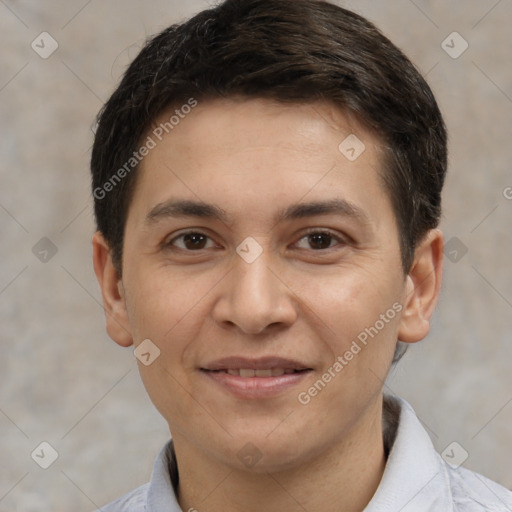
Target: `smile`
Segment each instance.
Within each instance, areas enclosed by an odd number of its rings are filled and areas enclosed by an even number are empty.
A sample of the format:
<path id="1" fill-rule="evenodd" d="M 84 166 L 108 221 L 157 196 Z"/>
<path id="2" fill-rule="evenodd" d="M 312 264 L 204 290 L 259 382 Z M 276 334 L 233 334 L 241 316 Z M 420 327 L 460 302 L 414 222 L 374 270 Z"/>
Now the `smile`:
<path id="1" fill-rule="evenodd" d="M 260 378 L 265 377 L 279 377 L 285 374 L 291 374 L 299 372 L 306 371 L 307 370 L 301 370 L 280 368 L 262 369 L 257 370 L 251 369 L 243 369 L 229 368 L 231 369 L 219 370 L 209 370 L 211 371 L 215 371 L 219 373 L 226 373 L 233 376 L 238 376 L 244 378 L 249 378 L 256 377 Z"/>
<path id="2" fill-rule="evenodd" d="M 214 361 L 200 368 L 200 373 L 207 378 L 209 389 L 214 383 L 214 388 L 221 390 L 222 392 L 240 399 L 268 399 L 281 396 L 295 386 L 304 385 L 303 381 L 313 370 L 300 362 L 278 357 L 268 357 L 256 359 L 249 359 L 242 357 L 231 357 Z"/>

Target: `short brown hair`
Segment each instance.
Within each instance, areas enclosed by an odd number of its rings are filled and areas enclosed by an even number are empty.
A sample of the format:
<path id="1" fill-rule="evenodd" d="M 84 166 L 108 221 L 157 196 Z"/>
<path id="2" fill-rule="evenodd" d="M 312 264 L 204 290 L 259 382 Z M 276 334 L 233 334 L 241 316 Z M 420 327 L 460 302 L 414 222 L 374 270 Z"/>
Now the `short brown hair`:
<path id="1" fill-rule="evenodd" d="M 121 82 L 99 115 L 91 162 L 93 190 L 97 226 L 111 247 L 113 260 L 121 274 L 124 225 L 136 179 L 136 168 L 111 185 L 107 195 L 103 187 L 132 156 L 152 121 L 165 109 L 193 97 L 203 101 L 209 98 L 237 96 L 269 98 L 284 102 L 303 102 L 326 100 L 352 112 L 379 135 L 386 155 L 382 177 L 392 202 L 399 230 L 403 269 L 407 273 L 413 260 L 415 247 L 428 230 L 437 226 L 441 211 L 441 193 L 447 165 L 447 137 L 444 123 L 432 91 L 410 60 L 370 22 L 357 14 L 328 2 L 312 0 L 227 0 L 215 7 L 201 12 L 184 23 L 171 26 L 149 40 L 126 72 Z"/>

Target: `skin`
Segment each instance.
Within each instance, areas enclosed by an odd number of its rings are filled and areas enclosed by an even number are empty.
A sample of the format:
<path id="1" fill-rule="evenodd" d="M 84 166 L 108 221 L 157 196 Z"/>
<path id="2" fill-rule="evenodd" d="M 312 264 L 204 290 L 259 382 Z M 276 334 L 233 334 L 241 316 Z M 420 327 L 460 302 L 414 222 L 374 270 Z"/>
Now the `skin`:
<path id="1" fill-rule="evenodd" d="M 383 383 L 390 367 L 397 339 L 413 344 L 426 336 L 441 284 L 443 236 L 439 230 L 431 230 L 417 248 L 409 275 L 403 275 L 395 215 L 380 177 L 382 156 L 379 140 L 352 117 L 325 102 L 291 105 L 260 99 L 223 99 L 201 103 L 142 161 L 125 228 L 122 280 L 113 268 L 108 245 L 99 232 L 93 238 L 95 271 L 102 290 L 109 336 L 124 347 L 150 339 L 162 352 L 150 366 L 138 365 L 150 398 L 167 421 L 174 440 L 180 475 L 179 500 L 182 510 L 235 511 L 287 510 L 360 511 L 367 505 L 379 484 L 385 465 L 381 420 Z M 252 358 L 270 355 L 301 360 L 312 370 L 296 386 L 268 399 L 239 399 L 206 377 L 200 368 L 218 358 L 237 355 Z M 371 326 L 397 302 L 403 309 L 305 406 L 296 396 L 311 387 L 367 326 Z M 160 215 L 148 221 L 147 214 L 170 199 L 201 201 L 223 208 L 226 219 Z M 338 212 L 277 221 L 279 210 L 301 203 L 341 198 L 363 213 L 358 217 Z M 352 163 L 338 150 L 339 143 L 352 133 L 365 143 L 366 150 Z M 249 264 L 235 252 L 238 245 L 250 235 L 264 250 L 256 260 Z M 250 442 L 262 457 L 250 468 L 236 455 Z M 189 228 L 207 236 L 200 248 L 179 236 Z M 314 239 L 308 238 L 308 230 L 327 231 L 332 235 Z"/>

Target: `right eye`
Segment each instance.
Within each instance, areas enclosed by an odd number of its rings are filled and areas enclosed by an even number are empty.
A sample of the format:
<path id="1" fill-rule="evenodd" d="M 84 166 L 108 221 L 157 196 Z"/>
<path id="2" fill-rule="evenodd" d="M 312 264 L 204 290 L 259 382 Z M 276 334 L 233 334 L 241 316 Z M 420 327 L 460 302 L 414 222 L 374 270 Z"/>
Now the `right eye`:
<path id="1" fill-rule="evenodd" d="M 215 246 L 215 244 L 206 234 L 196 231 L 188 231 L 177 236 L 166 243 L 166 247 L 176 247 L 184 251 L 193 252 L 211 248 Z M 210 241 L 210 245 L 208 245 L 208 241 Z"/>

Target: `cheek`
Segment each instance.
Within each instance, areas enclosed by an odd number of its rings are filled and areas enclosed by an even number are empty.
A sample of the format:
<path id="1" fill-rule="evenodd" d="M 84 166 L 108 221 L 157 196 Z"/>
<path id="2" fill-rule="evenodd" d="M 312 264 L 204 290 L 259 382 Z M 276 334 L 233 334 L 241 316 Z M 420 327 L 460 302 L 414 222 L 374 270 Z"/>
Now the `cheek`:
<path id="1" fill-rule="evenodd" d="M 206 274 L 199 277 L 186 277 L 184 273 L 166 268 L 150 268 L 131 274 L 137 277 L 129 282 L 128 297 L 129 315 L 132 328 L 140 337 L 154 337 L 156 342 L 166 343 L 167 339 L 172 338 L 175 331 L 179 330 L 180 324 L 196 315 L 202 300 L 206 298 L 215 284 L 215 279 L 209 278 Z"/>
<path id="2" fill-rule="evenodd" d="M 331 336 L 343 347 L 347 341 L 354 339 L 365 328 L 374 325 L 379 319 L 381 314 L 385 314 L 400 297 L 400 287 L 395 285 L 392 279 L 383 277 L 384 273 L 370 266 L 356 268 L 345 268 L 341 266 L 326 275 L 306 275 L 298 273 L 289 279 L 290 287 L 304 305 L 302 312 L 308 316 L 314 316 L 331 332 Z M 386 327 L 396 328 L 395 312 L 393 309 L 386 319 Z"/>
<path id="3" fill-rule="evenodd" d="M 391 363 L 396 344 L 401 306 L 398 301 L 400 296 L 398 280 L 393 283 L 382 278 L 382 273 L 359 268 L 357 273 L 340 270 L 328 279 L 310 280 L 295 281 L 302 289 L 302 294 L 308 307 L 302 309 L 308 323 L 317 322 L 317 327 L 313 335 L 321 347 L 323 367 L 313 388 L 303 389 L 303 399 L 310 402 L 319 413 L 328 404 L 337 410 L 357 410 L 363 397 L 370 400 L 380 388 Z M 323 378 L 328 383 L 317 382 Z M 300 288 L 296 294 L 301 295 Z"/>
<path id="4" fill-rule="evenodd" d="M 185 279 L 168 270 L 155 268 L 138 274 L 138 279 L 130 281 L 128 306 L 130 323 L 136 345 L 146 339 L 151 340 L 160 350 L 158 357 L 148 367 L 138 361 L 139 372 L 145 387 L 154 405 L 165 418 L 178 418 L 191 416 L 190 397 L 187 392 L 190 388 L 192 366 L 191 359 L 187 362 L 187 353 L 194 344 L 194 340 L 199 339 L 201 328 L 204 323 L 208 292 L 212 286 L 208 279 Z"/>

